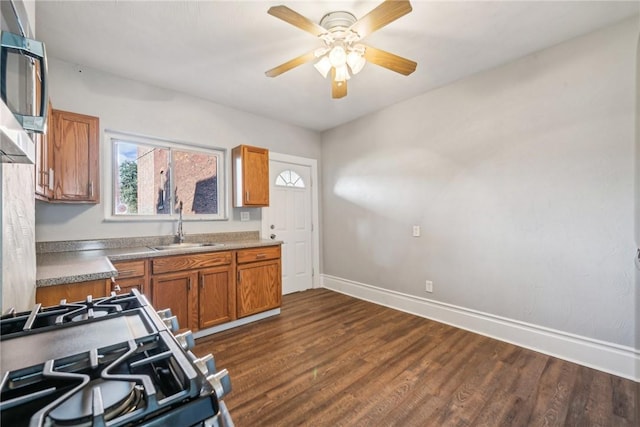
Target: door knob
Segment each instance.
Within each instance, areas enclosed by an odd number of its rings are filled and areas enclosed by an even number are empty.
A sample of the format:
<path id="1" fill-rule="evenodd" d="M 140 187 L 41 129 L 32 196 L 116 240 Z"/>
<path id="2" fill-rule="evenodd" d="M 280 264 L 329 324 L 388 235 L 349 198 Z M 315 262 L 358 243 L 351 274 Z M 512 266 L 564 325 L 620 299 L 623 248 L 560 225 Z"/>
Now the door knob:
<path id="1" fill-rule="evenodd" d="M 275 234 L 271 234 L 270 237 L 272 240 L 276 238 L 276 235 Z"/>

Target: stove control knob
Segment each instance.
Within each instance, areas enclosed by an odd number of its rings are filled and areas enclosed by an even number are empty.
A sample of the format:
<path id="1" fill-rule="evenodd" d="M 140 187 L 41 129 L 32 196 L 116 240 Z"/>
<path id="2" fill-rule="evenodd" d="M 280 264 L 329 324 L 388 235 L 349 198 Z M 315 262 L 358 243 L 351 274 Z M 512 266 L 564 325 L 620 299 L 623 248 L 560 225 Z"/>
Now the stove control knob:
<path id="1" fill-rule="evenodd" d="M 223 369 L 218 372 L 212 375 L 207 376 L 207 381 L 212 388 L 216 395 L 217 399 L 222 399 L 223 397 L 231 392 L 231 384 L 228 372 L 226 369 Z"/>
<path id="2" fill-rule="evenodd" d="M 172 314 L 171 309 L 167 308 L 166 309 L 158 310 L 157 313 L 161 319 L 164 319 L 172 316 Z"/>
<path id="3" fill-rule="evenodd" d="M 186 351 L 190 350 L 195 347 L 195 340 L 191 331 L 186 331 L 186 332 L 179 334 L 175 335 L 175 337 L 178 342 L 182 348 Z"/>
<path id="4" fill-rule="evenodd" d="M 216 372 L 215 360 L 212 354 L 208 354 L 201 358 L 196 358 L 193 362 L 201 373 L 205 376 L 209 376 L 211 374 Z"/>
<path id="5" fill-rule="evenodd" d="M 176 316 L 172 316 L 170 317 L 164 318 L 162 319 L 167 328 L 172 332 L 176 332 L 180 329 L 178 320 Z"/>

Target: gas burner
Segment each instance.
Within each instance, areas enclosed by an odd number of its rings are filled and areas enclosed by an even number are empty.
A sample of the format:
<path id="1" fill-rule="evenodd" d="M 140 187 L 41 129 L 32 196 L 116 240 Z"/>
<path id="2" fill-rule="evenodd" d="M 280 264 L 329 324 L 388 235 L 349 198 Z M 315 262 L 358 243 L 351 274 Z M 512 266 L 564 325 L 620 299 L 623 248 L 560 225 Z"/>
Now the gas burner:
<path id="1" fill-rule="evenodd" d="M 99 310 L 97 311 L 93 309 L 87 309 L 86 312 L 77 315 L 70 318 L 70 322 L 77 322 L 86 320 L 105 316 L 109 314 L 109 310 Z M 71 316 L 71 315 L 66 316 L 67 318 Z"/>
<path id="2" fill-rule="evenodd" d="M 55 425 L 92 426 L 93 420 L 96 415 L 96 405 L 100 405 L 103 409 L 98 411 L 103 414 L 104 420 L 108 421 L 133 411 L 143 402 L 143 394 L 138 386 L 137 388 L 134 382 L 97 379 L 89 383 L 62 403 L 54 408 L 48 415 Z"/>
<path id="3" fill-rule="evenodd" d="M 117 313 L 122 311 L 122 306 L 118 304 L 111 304 L 109 299 L 99 299 L 94 303 L 92 296 L 88 296 L 84 303 L 77 303 L 67 304 L 65 300 L 61 306 L 69 310 L 67 313 L 56 318 L 55 323 L 58 324 L 62 324 L 68 322 L 76 322 L 94 319 L 105 316 L 109 314 Z"/>

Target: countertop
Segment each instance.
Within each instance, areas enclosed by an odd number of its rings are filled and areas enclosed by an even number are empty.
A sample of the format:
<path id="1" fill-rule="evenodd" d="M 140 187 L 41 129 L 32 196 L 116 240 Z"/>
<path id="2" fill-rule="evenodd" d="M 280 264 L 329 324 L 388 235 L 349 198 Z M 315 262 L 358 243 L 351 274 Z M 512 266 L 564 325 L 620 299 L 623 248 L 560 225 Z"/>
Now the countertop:
<path id="1" fill-rule="evenodd" d="M 266 246 L 281 245 L 282 241 L 260 239 L 257 233 L 238 233 L 238 239 L 228 238 L 235 233 L 225 233 L 223 238 L 213 236 L 195 237 L 194 243 L 215 243 L 215 246 L 203 246 L 158 250 L 152 247 L 170 244 L 166 240 L 150 238 L 130 240 L 120 238 L 116 244 L 112 239 L 98 241 L 87 241 L 65 242 L 53 242 L 59 245 L 41 245 L 41 252 L 37 253 L 36 280 L 36 287 L 43 287 L 69 283 L 73 283 L 117 277 L 117 272 L 111 261 L 119 261 L 196 253 L 227 251 Z M 145 243 L 145 246 L 125 247 L 132 242 Z M 54 251 L 62 247 L 70 250 L 62 251 Z M 86 247 L 90 248 L 103 247 L 100 249 L 80 249 Z M 48 253 L 45 249 L 54 249 Z M 124 247 L 113 247 L 119 245 Z"/>

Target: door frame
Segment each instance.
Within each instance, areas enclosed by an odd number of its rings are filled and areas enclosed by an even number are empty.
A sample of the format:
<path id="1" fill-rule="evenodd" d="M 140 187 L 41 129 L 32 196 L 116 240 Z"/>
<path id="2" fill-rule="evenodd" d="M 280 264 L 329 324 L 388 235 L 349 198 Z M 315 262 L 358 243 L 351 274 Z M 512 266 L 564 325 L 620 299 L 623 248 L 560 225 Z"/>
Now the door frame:
<path id="1" fill-rule="evenodd" d="M 311 213 L 312 237 L 311 248 L 312 252 L 311 256 L 312 266 L 312 288 L 316 288 L 320 287 L 320 274 L 319 269 L 320 261 L 319 224 L 319 206 L 318 177 L 317 160 L 315 159 L 284 154 L 269 151 L 269 161 L 273 160 L 275 161 L 310 167 L 311 183 L 310 182 L 311 200 Z M 269 235 L 266 215 L 262 215 L 261 222 L 261 229 L 263 238 Z M 269 186 L 273 184 L 270 181 Z"/>

